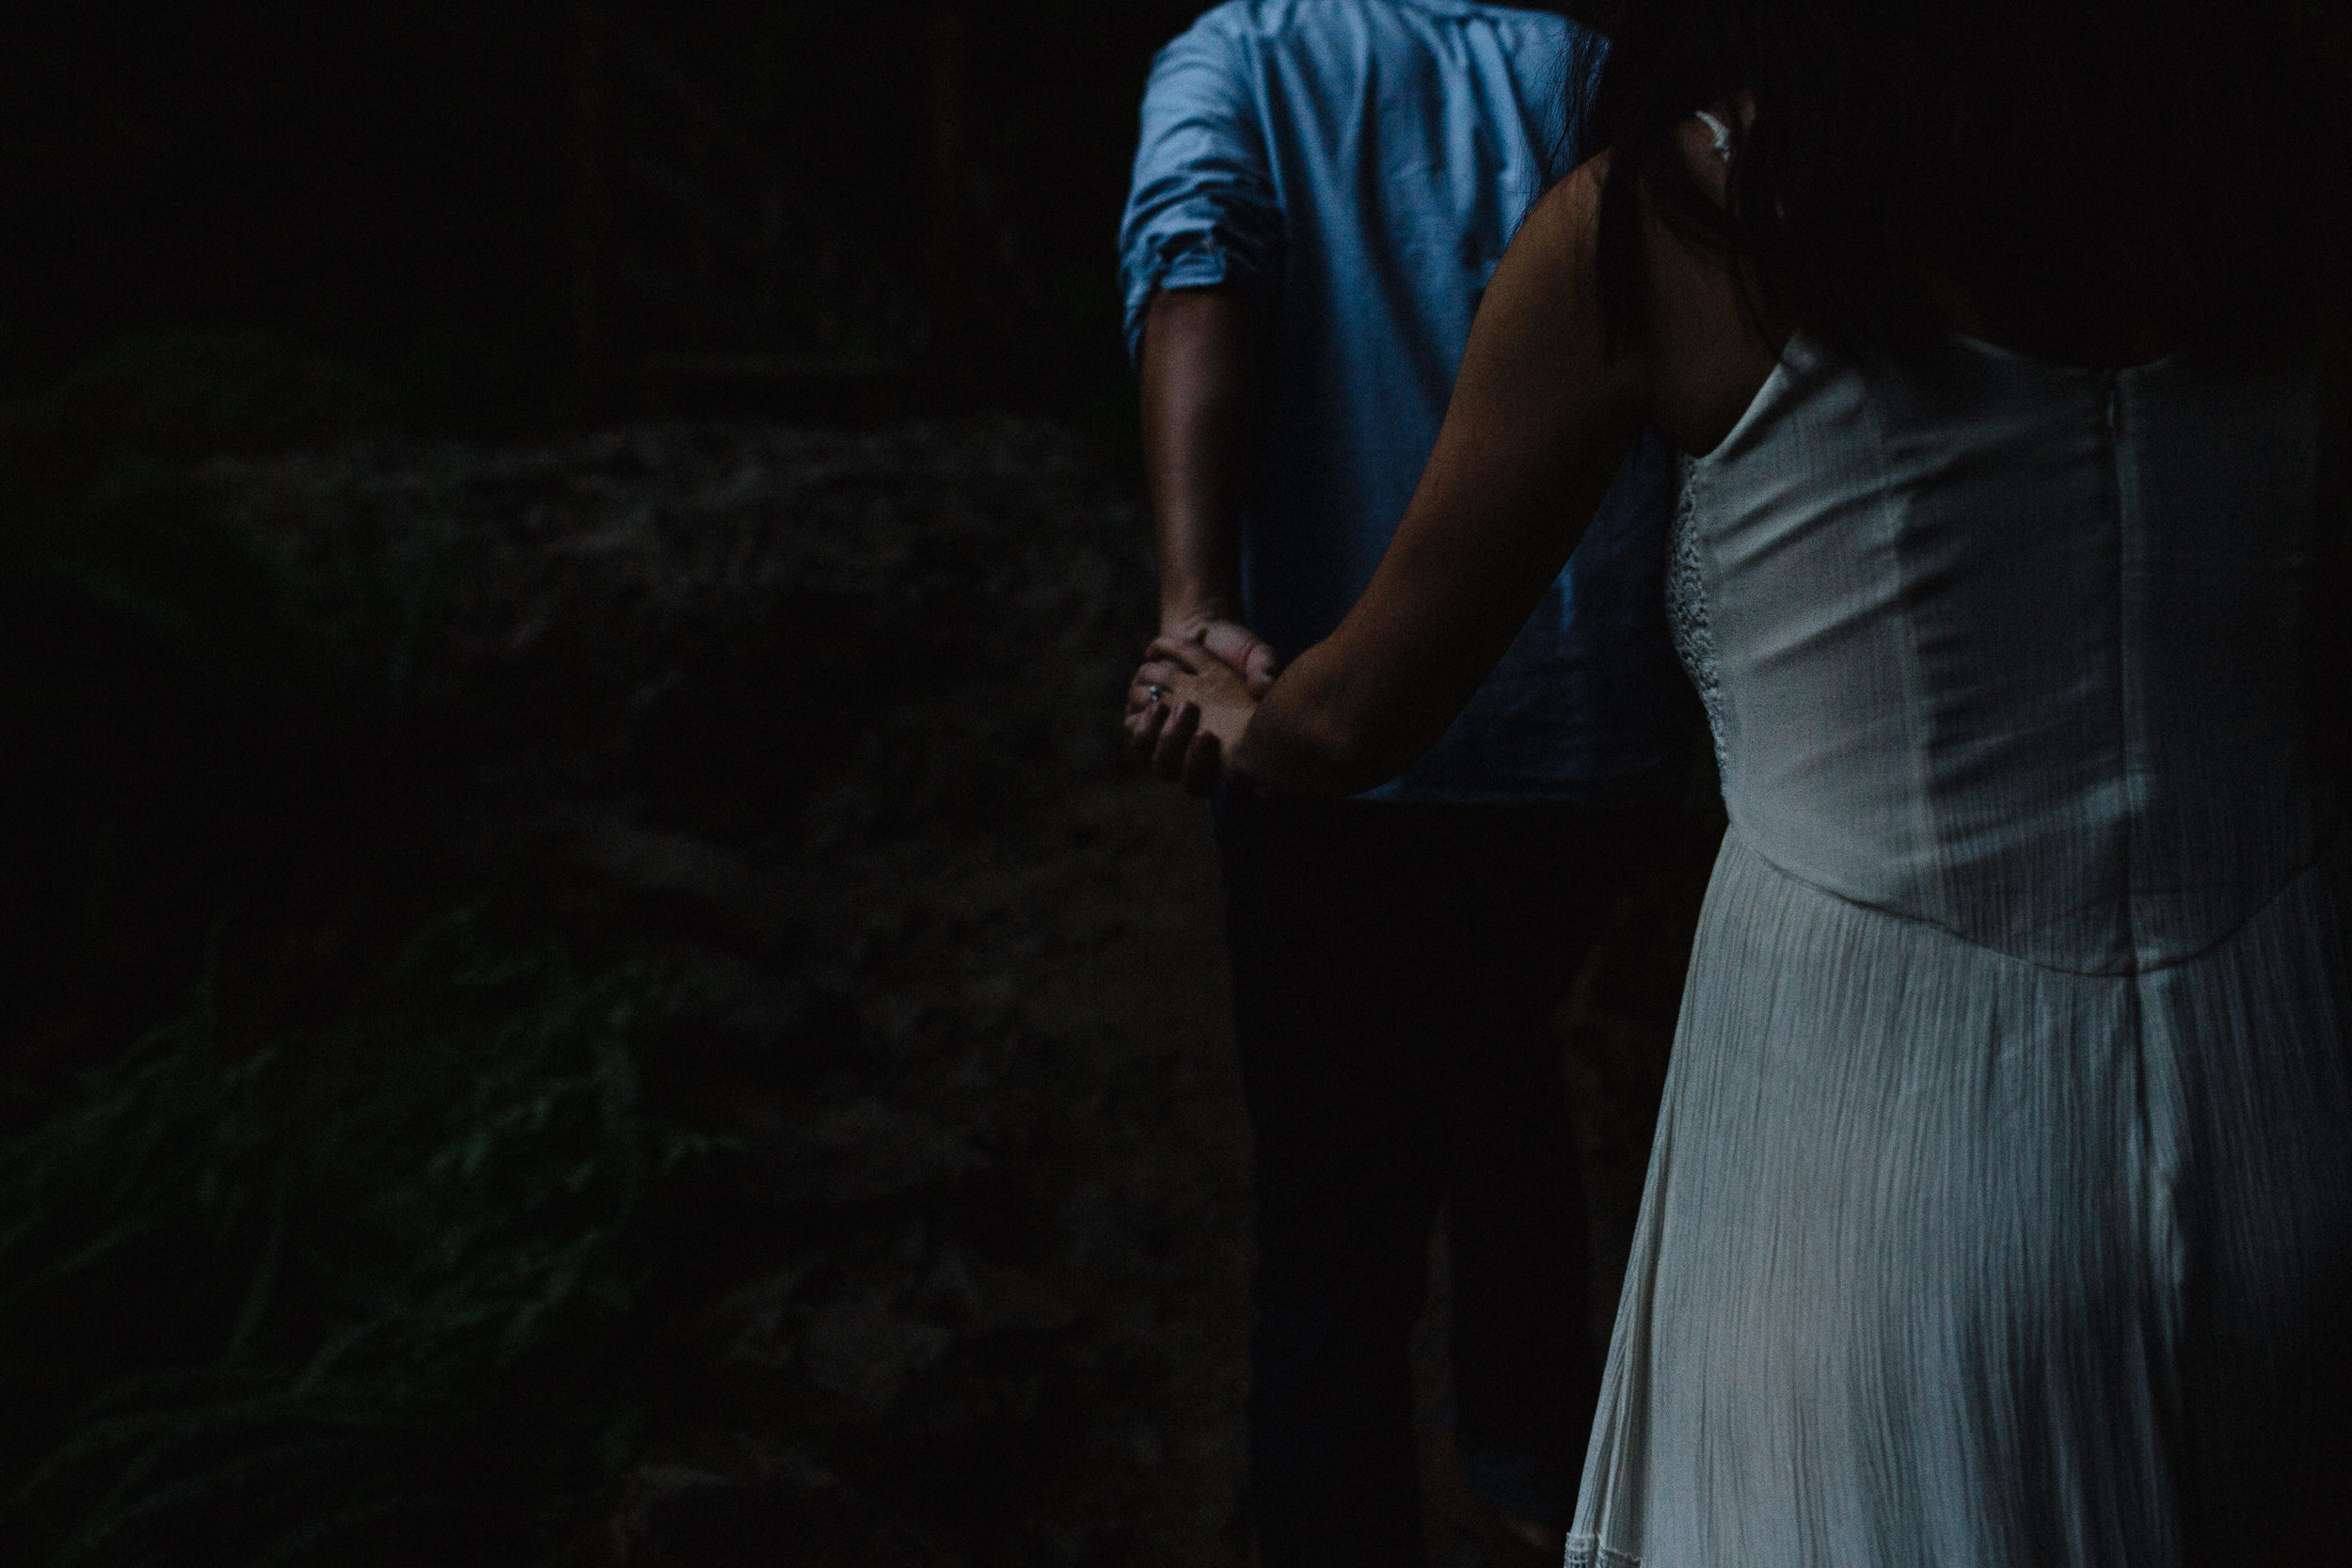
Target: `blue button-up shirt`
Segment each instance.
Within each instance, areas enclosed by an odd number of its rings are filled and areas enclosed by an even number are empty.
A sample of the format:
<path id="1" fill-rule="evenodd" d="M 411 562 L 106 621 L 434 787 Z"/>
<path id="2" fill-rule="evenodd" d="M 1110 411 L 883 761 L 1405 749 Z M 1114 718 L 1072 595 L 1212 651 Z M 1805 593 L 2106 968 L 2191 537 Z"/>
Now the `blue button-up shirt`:
<path id="1" fill-rule="evenodd" d="M 1152 72 L 1121 247 L 1129 343 L 1139 349 L 1145 312 L 1157 290 L 1236 283 L 1251 286 L 1269 306 L 1259 458 L 1247 488 L 1241 531 L 1244 614 L 1286 660 L 1329 634 L 1367 586 L 1431 454 L 1481 294 L 1518 224 L 1565 159 L 1576 28 L 1558 15 L 1458 0 L 1231 0 L 1161 53 Z M 1644 439 L 1573 558 L 1496 671 L 1438 746 L 1375 798 L 1457 802 L 1618 801 L 1642 796 L 1675 757 L 1686 695 L 1663 623 L 1661 574 L 1673 475 L 1662 445 Z"/>

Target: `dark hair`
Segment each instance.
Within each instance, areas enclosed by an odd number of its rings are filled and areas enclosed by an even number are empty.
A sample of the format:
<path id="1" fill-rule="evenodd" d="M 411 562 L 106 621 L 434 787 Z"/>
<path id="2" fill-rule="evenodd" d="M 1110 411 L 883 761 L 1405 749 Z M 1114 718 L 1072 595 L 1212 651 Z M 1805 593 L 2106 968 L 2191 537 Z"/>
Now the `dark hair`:
<path id="1" fill-rule="evenodd" d="M 1584 131 L 1582 155 L 1610 154 L 1600 221 L 1601 282 L 1614 341 L 1642 328 L 1639 198 L 1645 195 L 1678 236 L 1735 260 L 1753 318 L 1789 321 L 1844 352 L 1913 352 L 1944 340 L 1923 280 L 1940 277 L 2053 356 L 2098 363 L 2142 330 L 2179 344 L 2270 342 L 2307 329 L 2346 213 L 2343 97 L 2296 24 L 2318 0 L 1639 0 L 1624 8 Z M 1677 151 L 1677 134 L 1696 110 L 1752 105 L 1734 122 L 1727 201 L 1710 199 Z"/>

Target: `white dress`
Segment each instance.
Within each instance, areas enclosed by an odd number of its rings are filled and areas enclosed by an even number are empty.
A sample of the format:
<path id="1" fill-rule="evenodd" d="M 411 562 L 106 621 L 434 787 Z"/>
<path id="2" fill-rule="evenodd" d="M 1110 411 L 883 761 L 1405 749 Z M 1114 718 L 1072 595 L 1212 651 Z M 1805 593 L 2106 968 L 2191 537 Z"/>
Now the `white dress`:
<path id="1" fill-rule="evenodd" d="M 2352 1065 L 2347 1063 L 2346 872 L 2334 802 L 2308 762 L 2298 632 L 2317 445 L 2309 378 L 2179 357 L 2134 372 L 2074 371 L 1962 341 L 1939 375 L 1856 369 L 1798 341 L 1728 440 L 1687 469 L 1677 619 L 1715 727 L 1731 824 L 1703 918 L 1567 1561 L 1578 1568 L 2126 1568 L 2351 1561 Z"/>

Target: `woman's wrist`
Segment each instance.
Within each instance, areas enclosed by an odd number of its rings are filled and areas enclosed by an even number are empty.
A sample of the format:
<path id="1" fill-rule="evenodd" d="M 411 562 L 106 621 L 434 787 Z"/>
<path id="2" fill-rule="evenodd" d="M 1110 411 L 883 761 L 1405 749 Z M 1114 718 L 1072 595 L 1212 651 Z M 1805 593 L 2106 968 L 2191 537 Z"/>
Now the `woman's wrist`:
<path id="1" fill-rule="evenodd" d="M 1243 726 L 1240 735 L 1223 750 L 1222 764 L 1223 781 L 1231 786 L 1256 788 L 1258 775 L 1250 764 L 1249 737 L 1256 725 L 1255 713 Z"/>

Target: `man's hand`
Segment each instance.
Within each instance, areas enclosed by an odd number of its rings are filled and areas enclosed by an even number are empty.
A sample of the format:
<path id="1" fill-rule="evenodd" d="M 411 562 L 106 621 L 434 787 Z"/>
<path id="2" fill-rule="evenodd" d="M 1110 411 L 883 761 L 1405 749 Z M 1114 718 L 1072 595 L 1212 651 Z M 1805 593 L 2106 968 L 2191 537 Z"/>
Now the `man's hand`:
<path id="1" fill-rule="evenodd" d="M 1235 777 L 1229 766 L 1234 750 L 1259 703 L 1247 679 L 1220 657 L 1209 657 L 1200 642 L 1163 637 L 1152 644 L 1132 691 L 1126 726 L 1134 753 L 1164 780 L 1181 784 L 1193 795 L 1204 795 L 1221 780 Z"/>
<path id="2" fill-rule="evenodd" d="M 1194 645 L 1221 661 L 1243 677 L 1252 697 L 1263 697 L 1273 685 L 1279 666 L 1276 651 L 1238 621 L 1212 614 L 1176 615 L 1164 620 L 1160 636 L 1163 641 Z"/>

